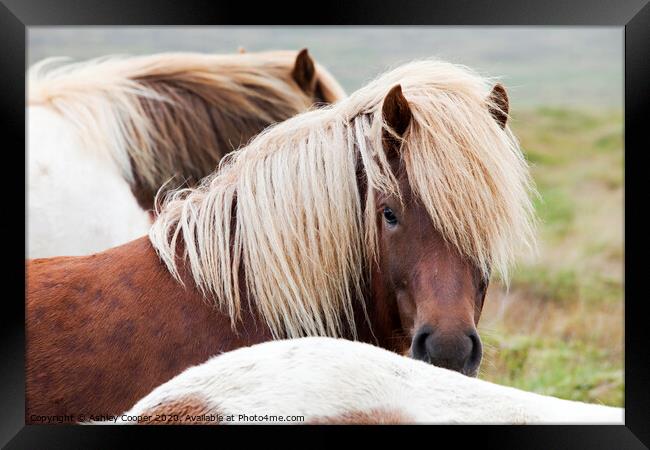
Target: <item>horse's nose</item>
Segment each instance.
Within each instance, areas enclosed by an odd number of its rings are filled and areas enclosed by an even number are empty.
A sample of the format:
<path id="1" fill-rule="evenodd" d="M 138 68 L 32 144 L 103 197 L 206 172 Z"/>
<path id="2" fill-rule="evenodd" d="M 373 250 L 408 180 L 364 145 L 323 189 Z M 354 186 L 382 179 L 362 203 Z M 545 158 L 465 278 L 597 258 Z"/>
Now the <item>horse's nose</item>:
<path id="1" fill-rule="evenodd" d="M 443 333 L 426 324 L 420 328 L 415 335 L 412 342 L 411 352 L 413 358 L 427 362 L 437 366 L 460 372 L 466 375 L 475 376 L 477 372 L 482 356 L 482 345 L 476 330 L 472 328 L 466 332 L 452 333 Z"/>

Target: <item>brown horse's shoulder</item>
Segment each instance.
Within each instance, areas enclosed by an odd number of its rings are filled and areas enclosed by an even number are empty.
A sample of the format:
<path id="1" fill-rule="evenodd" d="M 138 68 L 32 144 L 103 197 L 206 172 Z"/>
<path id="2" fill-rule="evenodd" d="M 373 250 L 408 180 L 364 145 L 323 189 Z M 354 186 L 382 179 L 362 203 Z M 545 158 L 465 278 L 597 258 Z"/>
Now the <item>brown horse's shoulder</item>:
<path id="1" fill-rule="evenodd" d="M 201 363 L 216 353 L 267 339 L 261 332 L 240 336 L 232 332 L 229 317 L 204 299 L 193 285 L 186 281 L 184 286 L 174 279 L 159 258 L 146 237 L 97 254 L 80 257 L 55 258 L 27 263 L 29 278 L 26 309 L 26 401 L 29 414 L 75 413 L 90 412 L 109 414 L 121 413 L 157 386 L 191 366 Z M 130 381 L 125 383 L 120 374 L 128 373 Z"/>

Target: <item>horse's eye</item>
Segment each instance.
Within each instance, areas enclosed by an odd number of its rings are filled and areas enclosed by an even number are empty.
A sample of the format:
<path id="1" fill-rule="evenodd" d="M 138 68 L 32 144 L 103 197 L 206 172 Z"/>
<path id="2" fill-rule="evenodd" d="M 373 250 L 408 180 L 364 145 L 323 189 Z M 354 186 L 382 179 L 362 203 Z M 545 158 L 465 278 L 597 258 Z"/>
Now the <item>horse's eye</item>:
<path id="1" fill-rule="evenodd" d="M 397 218 L 391 209 L 387 207 L 385 207 L 383 211 L 383 214 L 385 219 L 388 224 L 392 225 L 396 225 L 398 221 L 397 222 Z"/>

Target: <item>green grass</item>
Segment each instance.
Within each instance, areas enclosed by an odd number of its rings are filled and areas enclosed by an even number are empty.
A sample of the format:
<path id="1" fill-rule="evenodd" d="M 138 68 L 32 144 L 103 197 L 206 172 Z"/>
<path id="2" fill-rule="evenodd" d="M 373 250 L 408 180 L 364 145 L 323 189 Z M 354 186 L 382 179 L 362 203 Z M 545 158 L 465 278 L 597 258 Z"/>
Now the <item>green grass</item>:
<path id="1" fill-rule="evenodd" d="M 488 380 L 543 394 L 574 400 L 622 406 L 624 401 L 623 354 L 623 179 L 623 124 L 621 111 L 576 110 L 548 107 L 515 112 L 511 123 L 529 162 L 539 195 L 534 204 L 539 220 L 539 254 L 534 258 L 522 261 L 511 276 L 509 292 L 496 282 L 491 286 L 479 328 L 485 345 L 485 354 L 480 376 Z"/>
<path id="2" fill-rule="evenodd" d="M 622 282 L 615 278 L 604 276 L 593 275 L 582 284 L 580 293 L 584 300 L 592 303 L 601 302 L 605 302 L 622 301 L 624 291 Z"/>
<path id="3" fill-rule="evenodd" d="M 511 277 L 511 285 L 513 289 L 523 292 L 528 296 L 544 302 L 552 301 L 561 304 L 568 304 L 575 301 L 600 302 L 614 302 L 621 301 L 623 293 L 623 285 L 621 281 L 613 277 L 597 273 L 584 272 L 573 268 L 562 268 L 552 269 L 543 265 L 537 266 L 525 266 L 517 270 Z"/>
<path id="4" fill-rule="evenodd" d="M 622 367 L 608 350 L 589 345 L 581 341 L 566 342 L 560 339 L 513 335 L 484 336 L 484 341 L 489 348 L 491 369 L 500 374 L 493 381 L 526 390 L 573 400 L 612 405 L 622 405 L 624 388 Z"/>
<path id="5" fill-rule="evenodd" d="M 513 275 L 511 283 L 513 288 L 524 291 L 529 296 L 542 301 L 551 301 L 559 303 L 565 303 L 573 301 L 579 289 L 578 275 L 574 269 L 565 269 L 553 270 L 544 266 L 527 266 L 520 269 Z"/>
<path id="6" fill-rule="evenodd" d="M 534 203 L 536 210 L 538 216 L 545 228 L 545 232 L 559 238 L 566 236 L 570 230 L 573 222 L 575 211 L 575 206 L 567 192 L 560 187 L 548 187 L 541 184 L 538 188 L 540 197 L 534 199 Z"/>

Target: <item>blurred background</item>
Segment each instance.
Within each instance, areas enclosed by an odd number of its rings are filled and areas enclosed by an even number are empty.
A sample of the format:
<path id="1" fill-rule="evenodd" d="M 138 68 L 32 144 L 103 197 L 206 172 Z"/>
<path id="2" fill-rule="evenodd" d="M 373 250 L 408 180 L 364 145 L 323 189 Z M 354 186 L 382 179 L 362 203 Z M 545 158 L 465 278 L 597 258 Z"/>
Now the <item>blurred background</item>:
<path id="1" fill-rule="evenodd" d="M 413 59 L 433 56 L 470 67 L 484 75 L 499 77 L 511 96 L 512 126 L 530 163 L 540 196 L 535 203 L 540 219 L 538 256 L 524 258 L 515 270 L 508 290 L 498 278 L 492 281 L 479 327 L 486 350 L 479 377 L 495 382 L 558 397 L 623 407 L 624 396 L 623 211 L 624 154 L 623 149 L 623 28 L 572 27 L 229 27 L 29 27 L 28 32 L 28 64 L 49 56 L 67 56 L 77 60 L 112 54 L 145 54 L 164 51 L 235 52 L 242 46 L 248 51 L 308 48 L 315 59 L 327 67 L 350 94 L 385 70 Z"/>

